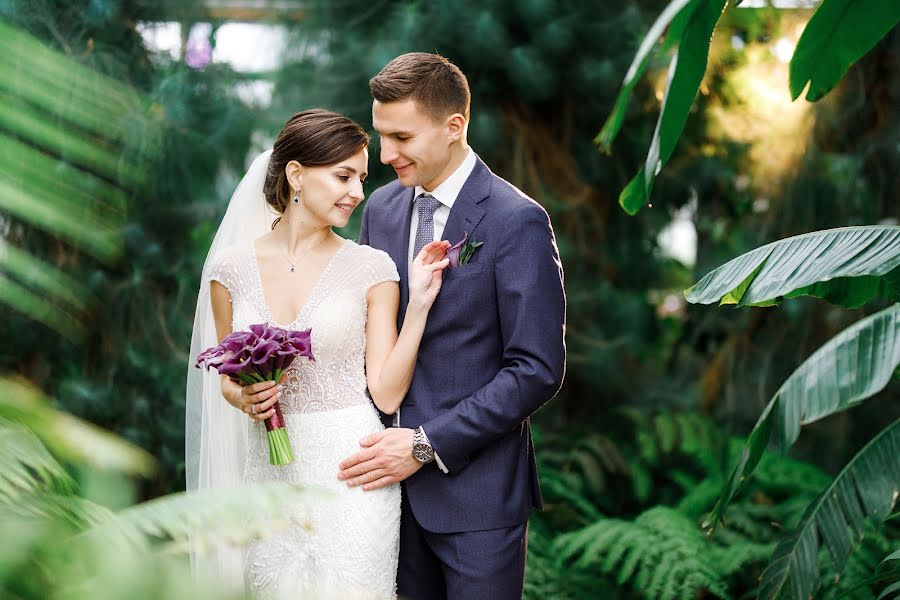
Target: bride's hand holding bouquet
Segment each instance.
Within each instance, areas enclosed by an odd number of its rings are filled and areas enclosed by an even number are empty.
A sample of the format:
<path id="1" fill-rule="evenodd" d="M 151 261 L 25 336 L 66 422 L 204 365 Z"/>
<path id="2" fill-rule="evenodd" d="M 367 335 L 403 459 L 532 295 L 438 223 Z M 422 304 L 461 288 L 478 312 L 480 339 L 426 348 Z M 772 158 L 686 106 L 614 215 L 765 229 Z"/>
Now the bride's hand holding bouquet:
<path id="1" fill-rule="evenodd" d="M 310 330 L 291 331 L 265 324 L 250 325 L 250 331 L 235 331 L 226 336 L 219 345 L 208 349 L 199 355 L 196 364 L 197 368 L 215 368 L 219 373 L 244 385 L 237 401 L 230 397 L 223 382 L 223 393 L 228 401 L 257 420 L 265 420 L 270 450 L 270 463 L 274 465 L 289 465 L 294 458 L 278 401 L 280 397 L 280 386 L 276 386 L 283 378 L 285 371 L 297 357 L 304 356 L 313 361 Z"/>

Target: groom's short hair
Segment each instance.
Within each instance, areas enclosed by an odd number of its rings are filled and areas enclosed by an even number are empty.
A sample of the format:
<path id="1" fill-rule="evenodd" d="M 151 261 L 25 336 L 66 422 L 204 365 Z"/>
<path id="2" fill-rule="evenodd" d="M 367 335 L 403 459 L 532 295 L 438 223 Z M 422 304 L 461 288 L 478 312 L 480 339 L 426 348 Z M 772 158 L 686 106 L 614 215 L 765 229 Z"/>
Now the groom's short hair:
<path id="1" fill-rule="evenodd" d="M 439 120 L 456 113 L 461 113 L 468 121 L 471 96 L 467 79 L 460 69 L 444 57 L 437 54 L 418 52 L 412 52 L 397 57 L 388 63 L 369 83 L 373 98 L 379 102 L 384 103 L 411 99 L 427 114 L 434 120 Z"/>

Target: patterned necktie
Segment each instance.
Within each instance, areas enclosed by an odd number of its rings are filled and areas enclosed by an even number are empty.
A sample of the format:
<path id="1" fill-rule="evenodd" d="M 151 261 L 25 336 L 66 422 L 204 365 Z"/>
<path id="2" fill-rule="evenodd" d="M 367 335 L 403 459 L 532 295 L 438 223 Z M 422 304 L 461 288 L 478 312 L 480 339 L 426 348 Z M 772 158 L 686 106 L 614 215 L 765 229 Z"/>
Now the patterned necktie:
<path id="1" fill-rule="evenodd" d="M 416 258 L 423 247 L 434 240 L 434 226 L 433 217 L 435 212 L 440 205 L 440 202 L 432 196 L 427 194 L 422 194 L 416 200 L 416 205 L 418 213 L 418 224 L 412 254 L 413 260 Z"/>

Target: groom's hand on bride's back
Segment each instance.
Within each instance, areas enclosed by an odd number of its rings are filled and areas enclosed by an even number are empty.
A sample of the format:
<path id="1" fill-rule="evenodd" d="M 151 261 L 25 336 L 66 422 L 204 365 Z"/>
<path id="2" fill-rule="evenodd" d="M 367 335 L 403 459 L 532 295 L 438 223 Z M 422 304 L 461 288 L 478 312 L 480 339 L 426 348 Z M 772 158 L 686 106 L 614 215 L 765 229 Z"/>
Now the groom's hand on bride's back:
<path id="1" fill-rule="evenodd" d="M 339 479 L 346 482 L 349 487 L 361 486 L 367 491 L 384 487 L 404 480 L 419 470 L 423 464 L 415 459 L 412 453 L 414 430 L 406 428 L 390 428 L 370 435 L 360 441 L 363 450 L 340 463 Z"/>

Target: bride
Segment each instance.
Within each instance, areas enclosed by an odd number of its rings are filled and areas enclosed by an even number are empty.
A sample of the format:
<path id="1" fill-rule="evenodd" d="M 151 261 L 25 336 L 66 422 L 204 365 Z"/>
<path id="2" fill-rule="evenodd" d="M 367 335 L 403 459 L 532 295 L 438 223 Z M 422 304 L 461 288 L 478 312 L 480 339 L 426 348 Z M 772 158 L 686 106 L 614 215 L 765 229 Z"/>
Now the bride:
<path id="1" fill-rule="evenodd" d="M 186 468 L 189 489 L 238 487 L 279 480 L 325 489 L 331 494 L 318 502 L 280 508 L 293 525 L 248 546 L 243 553 L 220 548 L 210 559 L 218 577 L 230 577 L 259 598 L 332 597 L 394 598 L 399 541 L 400 491 L 398 483 L 370 493 L 338 481 L 339 461 L 359 450 L 359 439 L 383 428 L 373 404 L 389 415 L 397 410 L 409 386 L 427 314 L 440 289 L 448 242 L 428 243 L 415 258 L 410 276 L 410 302 L 398 336 L 399 276 L 387 253 L 339 237 L 331 228 L 345 226 L 355 208 L 363 201 L 362 185 L 366 177 L 368 134 L 350 119 L 318 108 L 298 113 L 288 121 L 271 150 L 257 157 L 234 194 L 204 266 L 191 349 L 191 360 L 231 332 L 264 322 L 293 330 L 311 328 L 314 362 L 298 358 L 279 384 L 268 382 L 242 387 L 223 375 L 188 369 Z M 296 458 L 289 466 L 271 466 L 264 420 L 274 414 L 274 403 L 279 402 Z"/>

